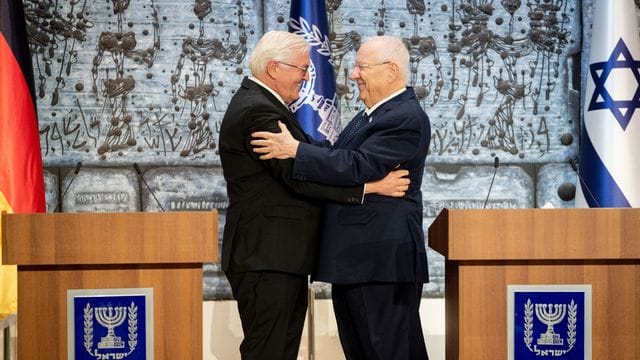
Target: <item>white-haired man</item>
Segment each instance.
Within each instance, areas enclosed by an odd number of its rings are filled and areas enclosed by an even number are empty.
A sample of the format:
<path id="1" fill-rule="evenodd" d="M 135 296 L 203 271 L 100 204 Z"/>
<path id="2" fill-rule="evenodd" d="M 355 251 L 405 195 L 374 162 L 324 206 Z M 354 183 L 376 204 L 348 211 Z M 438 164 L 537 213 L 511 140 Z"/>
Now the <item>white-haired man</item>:
<path id="1" fill-rule="evenodd" d="M 363 201 L 365 185 L 358 184 L 348 187 L 321 185 L 292 179 L 292 160 L 260 160 L 252 150 L 250 143 L 250 134 L 255 131 L 278 131 L 278 120 L 286 124 L 297 141 L 310 142 L 286 105 L 297 99 L 301 82 L 308 79 L 309 47 L 301 36 L 281 31 L 272 31 L 265 34 L 258 42 L 248 61 L 252 76 L 244 79 L 240 87 L 231 100 L 222 122 L 219 141 L 220 154 L 229 200 L 223 237 L 222 268 L 231 284 L 233 295 L 236 299 L 245 337 L 239 347 L 243 360 L 288 360 L 297 358 L 307 305 L 307 277 L 315 265 L 324 202 L 319 199 L 357 205 Z M 367 192 L 377 192 L 391 196 L 402 196 L 409 180 L 400 178 L 408 172 L 398 172 L 388 175 L 387 180 L 367 183 Z"/>
<path id="2" fill-rule="evenodd" d="M 416 98 L 413 89 L 407 86 L 409 66 L 409 52 L 401 39 L 389 36 L 369 38 L 358 50 L 350 79 L 357 82 L 360 97 L 366 108 L 347 125 L 333 146 L 323 147 L 299 142 L 287 134 L 283 125 L 281 134 L 258 132 L 253 135 L 260 139 L 251 141 L 262 159 L 281 158 L 294 158 L 294 179 L 340 186 L 350 186 L 377 178 L 398 166 L 409 171 L 411 183 L 403 198 L 382 197 L 375 194 L 366 196 L 364 204 L 358 207 L 346 204 L 327 204 L 317 266 L 311 278 L 332 284 L 332 298 L 341 342 L 347 360 L 423 360 L 428 358 L 419 316 L 419 309 L 422 286 L 428 279 L 427 259 L 422 224 L 422 196 L 420 188 L 430 140 L 430 121 Z"/>

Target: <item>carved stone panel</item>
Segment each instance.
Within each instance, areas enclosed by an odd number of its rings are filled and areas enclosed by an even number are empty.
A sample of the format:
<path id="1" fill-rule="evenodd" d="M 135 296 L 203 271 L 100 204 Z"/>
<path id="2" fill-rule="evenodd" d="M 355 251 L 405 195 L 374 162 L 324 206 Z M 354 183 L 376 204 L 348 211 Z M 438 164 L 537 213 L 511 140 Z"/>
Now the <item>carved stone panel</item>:
<path id="1" fill-rule="evenodd" d="M 528 208 L 533 207 L 533 180 L 522 168 L 515 166 L 501 166 L 496 169 L 492 167 L 481 166 L 477 167 L 461 167 L 457 173 L 437 173 L 433 167 L 426 168 L 422 186 L 425 236 L 428 234 L 428 228 L 443 208 L 456 209 L 473 209 L 492 208 L 496 209 L 509 208 Z M 428 254 L 430 277 L 430 282 L 424 286 L 423 296 L 438 297 L 444 296 L 444 257 L 428 247 Z M 491 184 L 495 169 L 495 178 Z"/>
<path id="2" fill-rule="evenodd" d="M 161 211 L 160 204 L 165 211 L 206 211 L 216 208 L 218 212 L 218 253 L 220 257 L 228 200 L 226 189 L 226 183 L 223 177 L 221 168 L 171 167 L 159 167 L 146 172 L 142 175 L 153 193 L 153 196 L 142 182 L 142 207 L 144 211 Z M 212 300 L 231 299 L 231 288 L 218 263 L 212 264 L 203 264 L 203 291 L 205 300 Z"/>
<path id="3" fill-rule="evenodd" d="M 58 183 L 58 177 L 54 174 L 48 170 L 43 171 L 44 180 L 45 192 L 46 212 L 53 212 L 57 205 L 59 200 Z"/>
<path id="4" fill-rule="evenodd" d="M 69 188 L 62 201 L 62 211 L 67 212 L 127 212 L 140 211 L 140 196 L 138 180 L 134 169 L 118 168 L 96 168 L 82 167 L 77 175 L 72 171 L 67 174 L 62 183 L 62 189 Z"/>
<path id="5" fill-rule="evenodd" d="M 568 164 L 562 163 L 560 164 L 548 164 L 541 167 L 538 172 L 536 188 L 536 207 L 540 208 L 544 207 L 561 208 L 574 208 L 576 186 L 578 179 L 577 172 Z"/>

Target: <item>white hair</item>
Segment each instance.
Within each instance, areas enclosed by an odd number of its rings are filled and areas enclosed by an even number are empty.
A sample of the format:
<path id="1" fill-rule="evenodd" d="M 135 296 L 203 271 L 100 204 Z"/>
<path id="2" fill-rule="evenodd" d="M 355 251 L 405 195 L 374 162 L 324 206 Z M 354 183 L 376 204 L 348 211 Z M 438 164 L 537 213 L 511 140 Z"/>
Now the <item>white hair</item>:
<path id="1" fill-rule="evenodd" d="M 365 39 L 362 45 L 373 46 L 376 50 L 377 62 L 392 62 L 398 65 L 400 72 L 400 76 L 406 84 L 408 80 L 410 56 L 407 46 L 400 37 L 384 35 L 382 36 L 376 36 Z"/>
<path id="2" fill-rule="evenodd" d="M 274 30 L 264 34 L 258 42 L 250 55 L 248 65 L 253 76 L 261 75 L 265 70 L 270 61 L 281 61 L 285 62 L 289 61 L 298 54 L 308 53 L 310 48 L 302 36 L 287 32 Z"/>

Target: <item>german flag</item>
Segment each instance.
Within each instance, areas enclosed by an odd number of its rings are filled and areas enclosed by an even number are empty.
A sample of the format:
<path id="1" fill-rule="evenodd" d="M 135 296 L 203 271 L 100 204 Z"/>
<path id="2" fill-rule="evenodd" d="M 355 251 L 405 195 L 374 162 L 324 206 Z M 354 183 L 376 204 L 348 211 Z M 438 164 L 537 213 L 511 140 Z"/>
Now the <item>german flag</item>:
<path id="1" fill-rule="evenodd" d="M 0 211 L 20 213 L 45 212 L 45 202 L 41 152 L 40 148 L 32 68 L 22 0 L 0 0 Z M 0 313 L 16 312 L 17 308 L 16 266 L 0 266 Z"/>

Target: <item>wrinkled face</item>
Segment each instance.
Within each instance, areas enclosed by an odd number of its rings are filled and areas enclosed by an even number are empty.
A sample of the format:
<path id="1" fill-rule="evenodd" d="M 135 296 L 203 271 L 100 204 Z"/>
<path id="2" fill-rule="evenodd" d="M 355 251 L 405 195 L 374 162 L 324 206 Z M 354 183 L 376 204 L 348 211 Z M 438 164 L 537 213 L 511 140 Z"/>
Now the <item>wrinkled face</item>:
<path id="1" fill-rule="evenodd" d="M 305 52 L 296 55 L 292 57 L 287 61 L 272 61 L 269 66 L 273 67 L 274 85 L 274 89 L 282 98 L 288 104 L 298 99 L 302 81 L 308 80 L 308 72 L 307 70 L 310 64 L 309 53 Z"/>
<path id="2" fill-rule="evenodd" d="M 376 48 L 365 43 L 357 52 L 354 67 L 349 77 L 352 80 L 357 82 L 359 93 L 359 98 L 363 101 L 367 108 L 371 107 L 381 100 L 385 98 L 389 92 L 388 87 L 387 78 L 390 62 L 380 61 L 380 57 Z"/>

